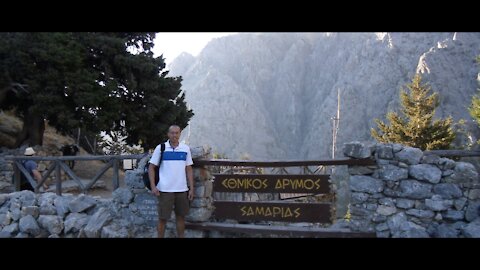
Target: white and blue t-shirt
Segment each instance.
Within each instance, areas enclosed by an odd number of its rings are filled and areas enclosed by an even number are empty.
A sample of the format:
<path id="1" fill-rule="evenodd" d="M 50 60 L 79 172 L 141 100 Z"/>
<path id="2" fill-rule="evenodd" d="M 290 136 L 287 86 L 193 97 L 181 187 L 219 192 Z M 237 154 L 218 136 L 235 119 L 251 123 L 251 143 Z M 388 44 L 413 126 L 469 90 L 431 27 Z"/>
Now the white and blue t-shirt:
<path id="1" fill-rule="evenodd" d="M 188 190 L 186 174 L 186 166 L 192 165 L 193 163 L 189 146 L 180 142 L 178 146 L 174 149 L 170 144 L 168 140 L 165 144 L 165 150 L 163 154 L 163 160 L 160 166 L 159 173 L 159 182 L 157 185 L 157 190 L 164 192 L 183 192 Z M 157 166 L 160 158 L 160 144 L 155 149 L 153 154 L 149 162 Z"/>

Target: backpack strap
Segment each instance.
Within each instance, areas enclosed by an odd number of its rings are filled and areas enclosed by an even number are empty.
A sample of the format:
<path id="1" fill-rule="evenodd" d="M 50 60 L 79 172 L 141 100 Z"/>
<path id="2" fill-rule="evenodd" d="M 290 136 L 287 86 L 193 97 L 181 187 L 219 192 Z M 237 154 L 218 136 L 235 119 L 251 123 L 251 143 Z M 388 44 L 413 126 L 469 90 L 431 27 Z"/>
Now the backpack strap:
<path id="1" fill-rule="evenodd" d="M 165 143 L 162 143 L 161 146 L 161 150 L 160 157 L 158 165 L 159 168 L 161 164 L 161 163 L 163 160 L 163 155 L 165 151 L 166 145 L 165 147 Z"/>

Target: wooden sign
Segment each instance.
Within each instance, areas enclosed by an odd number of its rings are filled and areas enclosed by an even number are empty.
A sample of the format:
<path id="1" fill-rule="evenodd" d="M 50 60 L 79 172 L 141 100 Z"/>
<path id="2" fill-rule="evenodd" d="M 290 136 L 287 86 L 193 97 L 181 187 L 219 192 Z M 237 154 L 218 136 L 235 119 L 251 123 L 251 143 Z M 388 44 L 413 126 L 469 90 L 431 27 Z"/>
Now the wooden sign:
<path id="1" fill-rule="evenodd" d="M 214 192 L 246 192 L 269 193 L 310 193 L 323 194 L 330 193 L 330 186 L 328 180 L 330 175 L 249 175 L 232 175 L 215 174 L 214 185 Z"/>
<path id="2" fill-rule="evenodd" d="M 241 202 L 219 201 L 215 201 L 215 217 L 222 219 L 233 219 L 241 221 L 277 221 L 300 222 L 327 223 L 331 222 L 330 203 L 294 203 L 272 202 L 268 203 L 264 202 Z"/>

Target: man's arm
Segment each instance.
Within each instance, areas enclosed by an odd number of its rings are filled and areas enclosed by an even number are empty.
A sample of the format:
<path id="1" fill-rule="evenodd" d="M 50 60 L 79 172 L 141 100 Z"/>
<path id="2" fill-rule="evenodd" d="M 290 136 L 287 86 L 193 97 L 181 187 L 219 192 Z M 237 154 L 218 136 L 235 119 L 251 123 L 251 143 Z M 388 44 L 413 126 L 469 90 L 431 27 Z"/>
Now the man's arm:
<path id="1" fill-rule="evenodd" d="M 27 161 L 25 165 L 26 169 L 32 174 L 34 179 L 37 183 L 38 184 L 42 180 L 42 176 L 40 172 L 38 171 L 38 167 L 36 163 L 31 161 Z M 43 185 L 45 189 L 49 187 L 45 184 Z"/>
<path id="2" fill-rule="evenodd" d="M 161 195 L 160 194 L 159 191 L 156 186 L 155 183 L 155 178 L 156 168 L 157 166 L 151 163 L 149 165 L 149 170 L 148 168 L 149 174 L 150 186 L 153 193 L 157 196 Z"/>
<path id="3" fill-rule="evenodd" d="M 35 180 L 36 180 L 37 183 L 40 183 L 42 179 L 42 176 L 40 172 L 36 169 L 35 169 L 33 170 L 32 171 L 33 175 Z M 48 187 L 48 185 L 44 184 L 43 185 L 43 186 L 46 190 Z"/>
<path id="4" fill-rule="evenodd" d="M 186 173 L 189 185 L 189 189 L 188 198 L 189 200 L 193 200 L 194 194 L 194 185 L 193 174 L 193 170 L 191 165 L 187 166 L 186 167 Z"/>
<path id="5" fill-rule="evenodd" d="M 42 178 L 42 176 L 38 170 L 36 169 L 34 170 L 32 170 L 32 171 L 34 178 L 37 182 L 40 182 Z"/>

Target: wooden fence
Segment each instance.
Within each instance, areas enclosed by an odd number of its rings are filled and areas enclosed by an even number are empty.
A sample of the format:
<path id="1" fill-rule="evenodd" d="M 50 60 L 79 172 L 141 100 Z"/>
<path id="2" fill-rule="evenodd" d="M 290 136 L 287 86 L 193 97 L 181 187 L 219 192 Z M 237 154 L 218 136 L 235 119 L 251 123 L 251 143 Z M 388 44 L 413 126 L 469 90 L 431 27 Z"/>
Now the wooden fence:
<path id="1" fill-rule="evenodd" d="M 430 150 L 428 151 L 424 151 L 425 156 L 426 155 L 437 155 L 443 157 L 476 157 L 480 156 L 480 151 L 478 150 Z"/>
<path id="2" fill-rule="evenodd" d="M 119 187 L 119 161 L 126 159 L 141 159 L 146 155 L 120 155 L 98 156 L 6 156 L 5 159 L 13 161 L 14 173 L 14 184 L 16 192 L 20 190 L 21 180 L 21 174 L 23 174 L 33 187 L 35 192 L 39 192 L 39 189 L 51 174 L 55 170 L 56 193 L 61 196 L 62 190 L 61 170 L 63 170 L 71 179 L 77 183 L 83 193 L 86 193 L 102 176 L 109 168 L 113 168 L 113 173 L 112 182 L 114 191 Z M 86 185 L 80 179 L 70 168 L 64 161 L 92 161 L 94 160 L 105 161 L 106 163 Z M 32 177 L 22 163 L 23 160 L 32 160 L 37 162 L 42 161 L 51 161 L 51 164 L 43 174 L 41 181 L 37 183 Z"/>

